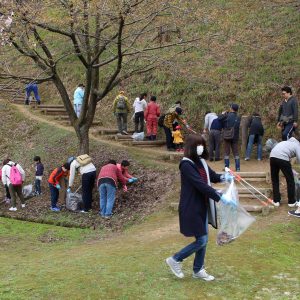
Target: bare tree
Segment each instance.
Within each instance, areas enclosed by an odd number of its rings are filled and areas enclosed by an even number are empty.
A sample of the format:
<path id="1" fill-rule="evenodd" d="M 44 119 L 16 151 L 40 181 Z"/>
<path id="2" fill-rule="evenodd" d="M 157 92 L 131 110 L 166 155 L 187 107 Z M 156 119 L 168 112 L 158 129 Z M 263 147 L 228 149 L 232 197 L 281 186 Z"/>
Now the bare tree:
<path id="1" fill-rule="evenodd" d="M 7 57 L 6 64 L 2 63 L 0 67 L 0 78 L 10 78 L 17 79 L 23 82 L 34 81 L 38 83 L 52 81 L 57 88 L 72 125 L 76 132 L 79 142 L 79 153 L 89 153 L 89 130 L 94 118 L 97 103 L 107 95 L 124 80 L 136 75 L 148 72 L 160 65 L 168 62 L 170 58 L 179 53 L 196 39 L 189 36 L 188 30 L 183 26 L 185 17 L 189 17 L 188 1 L 128 0 L 47 0 L 43 1 L 33 0 L 22 1 L 2 0 L 0 20 L 0 30 L 1 44 L 0 55 Z M 66 86 L 66 79 L 63 74 L 63 65 L 71 61 L 77 68 L 81 68 L 85 78 L 85 93 L 81 113 L 78 119 L 73 109 L 72 100 Z M 163 28 L 176 28 L 174 37 L 163 41 L 156 35 Z M 165 49 L 173 47 L 172 52 Z"/>

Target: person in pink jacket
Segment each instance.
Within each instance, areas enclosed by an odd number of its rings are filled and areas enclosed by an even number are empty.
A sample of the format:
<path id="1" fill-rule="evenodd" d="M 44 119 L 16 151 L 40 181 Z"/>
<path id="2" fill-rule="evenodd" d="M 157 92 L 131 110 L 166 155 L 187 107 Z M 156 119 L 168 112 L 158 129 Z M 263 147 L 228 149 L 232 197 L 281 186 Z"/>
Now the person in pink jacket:
<path id="1" fill-rule="evenodd" d="M 132 183 L 137 181 L 138 179 L 129 174 L 128 169 L 128 168 L 130 165 L 129 161 L 125 160 L 124 160 L 120 163 L 122 164 L 117 164 L 117 168 L 119 169 L 123 176 L 124 177 L 125 177 L 128 182 L 128 183 Z"/>
<path id="2" fill-rule="evenodd" d="M 147 138 L 150 140 L 156 140 L 157 132 L 157 126 L 158 126 L 157 122 L 158 118 L 160 115 L 160 108 L 158 104 L 156 104 L 156 96 L 151 96 L 150 101 L 144 113 L 145 120 L 147 125 Z"/>

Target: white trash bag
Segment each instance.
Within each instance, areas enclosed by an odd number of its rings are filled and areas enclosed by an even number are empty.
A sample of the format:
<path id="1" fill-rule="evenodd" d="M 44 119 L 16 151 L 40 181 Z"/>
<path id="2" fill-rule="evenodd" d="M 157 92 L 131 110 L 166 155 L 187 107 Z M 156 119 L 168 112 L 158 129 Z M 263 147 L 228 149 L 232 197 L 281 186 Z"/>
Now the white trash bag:
<path id="1" fill-rule="evenodd" d="M 136 141 L 143 141 L 144 139 L 144 132 L 136 133 L 137 132 L 133 133 L 132 137 L 131 135 L 132 139 L 134 139 Z"/>
<path id="2" fill-rule="evenodd" d="M 234 181 L 232 181 L 225 192 L 226 197 L 234 201 L 236 205 L 225 204 L 220 201 L 217 206 L 218 211 L 219 225 L 220 223 L 219 230 L 217 237 L 217 244 L 221 246 L 222 245 L 227 244 L 233 241 L 243 233 L 256 219 L 248 213 L 240 204 L 239 202 L 237 189 Z"/>
<path id="3" fill-rule="evenodd" d="M 33 197 L 34 197 L 33 189 L 33 185 L 31 184 L 27 185 L 22 187 L 22 193 L 25 199 L 27 199 Z"/>
<path id="4" fill-rule="evenodd" d="M 81 187 L 81 186 L 73 193 L 71 192 L 67 193 L 66 198 L 66 208 L 71 211 L 74 211 L 81 210 L 81 209 L 83 205 L 82 195 L 78 193 L 78 191 Z"/>

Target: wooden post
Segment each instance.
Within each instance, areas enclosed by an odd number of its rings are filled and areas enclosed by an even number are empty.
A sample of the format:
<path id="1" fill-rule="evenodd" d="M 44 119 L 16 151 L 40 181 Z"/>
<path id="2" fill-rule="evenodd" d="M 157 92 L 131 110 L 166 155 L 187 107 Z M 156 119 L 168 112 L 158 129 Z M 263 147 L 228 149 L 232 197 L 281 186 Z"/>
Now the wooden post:
<path id="1" fill-rule="evenodd" d="M 241 123 L 240 125 L 242 134 L 241 132 L 241 136 L 242 140 L 241 147 L 241 153 L 244 154 L 245 154 L 246 149 L 247 145 L 248 137 L 248 129 L 249 123 L 251 119 L 251 117 L 249 116 L 242 116 L 241 119 Z"/>

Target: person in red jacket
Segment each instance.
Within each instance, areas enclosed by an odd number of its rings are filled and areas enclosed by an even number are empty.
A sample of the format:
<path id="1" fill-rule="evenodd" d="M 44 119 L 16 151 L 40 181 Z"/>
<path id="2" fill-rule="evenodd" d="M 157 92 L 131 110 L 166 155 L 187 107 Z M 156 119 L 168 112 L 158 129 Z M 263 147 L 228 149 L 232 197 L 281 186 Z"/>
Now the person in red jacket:
<path id="1" fill-rule="evenodd" d="M 110 160 L 107 164 L 102 167 L 98 176 L 97 181 L 97 185 L 99 190 L 100 198 L 100 210 L 99 214 L 103 217 L 109 219 L 112 215 L 112 211 L 114 204 L 118 181 L 120 181 L 122 185 L 125 192 L 128 190 L 126 184 L 128 180 L 123 176 L 121 172 L 118 168 L 115 160 Z"/>
<path id="2" fill-rule="evenodd" d="M 156 140 L 157 132 L 157 126 L 158 126 L 157 122 L 158 118 L 160 115 L 160 108 L 158 104 L 156 104 L 156 96 L 151 96 L 150 101 L 144 113 L 145 120 L 147 125 L 147 138 L 150 140 Z"/>
<path id="3" fill-rule="evenodd" d="M 67 178 L 69 175 L 70 165 L 69 163 L 65 163 L 64 165 L 53 170 L 48 180 L 51 196 L 51 210 L 56 212 L 61 210 L 58 206 L 57 208 L 57 203 L 59 196 L 59 191 L 61 187 L 59 183 L 61 178 L 63 177 Z"/>
<path id="4" fill-rule="evenodd" d="M 121 164 L 117 164 L 117 167 L 121 172 L 123 176 L 128 182 L 128 183 L 132 183 L 137 181 L 138 179 L 133 176 L 129 174 L 128 169 L 128 168 L 130 165 L 129 161 L 125 160 L 122 160 Z"/>

